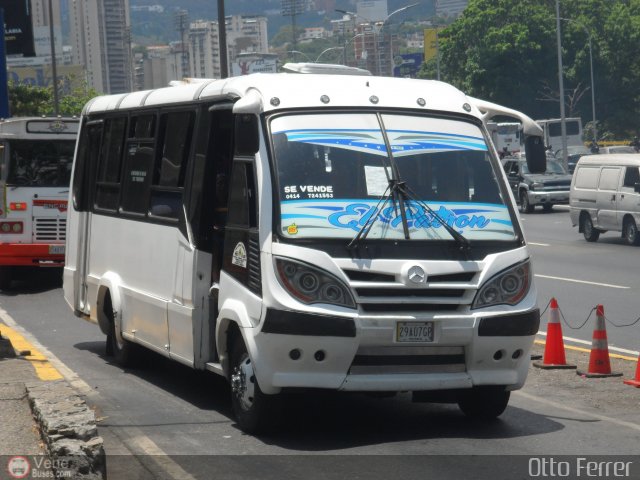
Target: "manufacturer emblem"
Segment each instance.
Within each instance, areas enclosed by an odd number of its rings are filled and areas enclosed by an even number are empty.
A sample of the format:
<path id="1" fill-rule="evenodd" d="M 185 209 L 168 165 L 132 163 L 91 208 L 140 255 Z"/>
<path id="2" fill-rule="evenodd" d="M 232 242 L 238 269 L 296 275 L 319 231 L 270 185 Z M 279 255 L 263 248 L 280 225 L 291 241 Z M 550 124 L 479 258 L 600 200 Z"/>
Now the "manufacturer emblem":
<path id="1" fill-rule="evenodd" d="M 418 266 L 414 266 L 409 269 L 408 273 L 408 277 L 411 282 L 416 284 L 420 283 L 424 283 L 426 279 L 426 274 L 422 267 Z"/>

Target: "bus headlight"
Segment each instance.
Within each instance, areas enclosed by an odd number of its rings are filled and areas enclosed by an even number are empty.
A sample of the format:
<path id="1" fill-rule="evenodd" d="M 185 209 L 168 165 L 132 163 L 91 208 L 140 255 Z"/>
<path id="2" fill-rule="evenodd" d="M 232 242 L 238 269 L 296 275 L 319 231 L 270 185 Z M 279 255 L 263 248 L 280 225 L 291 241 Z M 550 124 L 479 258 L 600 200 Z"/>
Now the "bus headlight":
<path id="1" fill-rule="evenodd" d="M 472 309 L 481 308 L 501 304 L 514 305 L 518 303 L 525 297 L 529 290 L 532 282 L 532 273 L 529 260 L 528 260 L 497 274 L 483 285 L 478 292 L 472 304 Z"/>
<path id="2" fill-rule="evenodd" d="M 354 298 L 347 287 L 341 280 L 329 273 L 301 262 L 275 257 L 277 276 L 282 286 L 295 298 L 305 304 L 324 303 L 352 308 L 356 306 Z"/>

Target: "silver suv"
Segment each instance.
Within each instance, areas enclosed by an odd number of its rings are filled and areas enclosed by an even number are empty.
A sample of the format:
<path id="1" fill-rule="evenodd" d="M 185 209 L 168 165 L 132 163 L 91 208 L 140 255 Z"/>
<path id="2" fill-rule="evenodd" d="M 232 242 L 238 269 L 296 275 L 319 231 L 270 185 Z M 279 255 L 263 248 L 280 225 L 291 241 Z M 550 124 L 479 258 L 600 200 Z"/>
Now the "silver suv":
<path id="1" fill-rule="evenodd" d="M 554 204 L 568 204 L 572 175 L 567 174 L 560 162 L 554 159 L 548 158 L 546 172 L 539 174 L 530 174 L 525 159 L 510 157 L 506 157 L 502 162 L 509 184 L 520 207 L 520 211 L 524 213 L 532 213 L 536 205 L 542 205 L 544 211 L 551 211 Z"/>

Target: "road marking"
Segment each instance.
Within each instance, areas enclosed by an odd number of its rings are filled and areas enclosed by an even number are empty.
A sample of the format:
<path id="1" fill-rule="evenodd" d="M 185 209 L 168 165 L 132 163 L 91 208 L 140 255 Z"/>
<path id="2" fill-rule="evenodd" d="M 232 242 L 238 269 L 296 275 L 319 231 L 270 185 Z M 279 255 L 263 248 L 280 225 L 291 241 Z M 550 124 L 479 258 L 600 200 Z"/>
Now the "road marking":
<path id="1" fill-rule="evenodd" d="M 529 245 L 542 246 L 546 247 L 550 246 L 550 244 L 544 243 L 528 242 Z"/>
<path id="2" fill-rule="evenodd" d="M 585 284 L 597 286 L 601 286 L 605 287 L 621 289 L 629 289 L 632 287 L 609 284 L 574 279 L 559 277 L 538 274 L 534 274 L 535 277 L 564 281 Z"/>
<path id="3" fill-rule="evenodd" d="M 36 374 L 40 380 L 47 381 L 61 380 L 63 377 L 60 372 L 48 361 L 46 356 L 31 342 L 27 341 L 23 335 L 16 330 L 3 323 L 0 327 L 1 334 L 8 338 L 13 348 L 18 352 L 23 352 L 30 351 L 29 355 L 21 356 L 30 362 L 34 369 Z"/>
<path id="4" fill-rule="evenodd" d="M 521 397 L 567 411 L 584 416 L 588 416 L 603 421 L 611 423 L 628 428 L 640 431 L 640 425 L 634 423 L 621 420 L 607 416 L 585 411 L 546 399 L 542 398 L 520 391 L 515 391 L 514 394 Z"/>
<path id="5" fill-rule="evenodd" d="M 37 372 L 45 364 L 49 364 L 50 368 L 56 371 L 58 378 L 52 378 L 48 379 L 38 376 L 44 380 L 64 379 L 80 393 L 88 397 L 99 397 L 99 394 L 51 352 L 38 341 L 35 337 L 16 322 L 7 311 L 0 307 L 0 317 L 3 335 L 7 334 L 14 348 L 25 350 L 30 349 L 32 355 L 24 358 L 29 359 L 36 355 L 41 355 L 33 365 Z M 126 431 L 130 434 L 129 438 L 121 439 L 131 453 L 141 451 L 157 464 L 165 472 L 169 474 L 171 478 L 177 478 L 187 480 L 195 480 L 195 478 L 183 469 L 180 465 L 175 462 L 159 447 L 137 427 L 127 427 Z M 20 336 L 25 343 L 19 344 Z M 14 344 L 14 337 L 18 343 Z M 18 348 L 18 344 L 23 346 Z"/>

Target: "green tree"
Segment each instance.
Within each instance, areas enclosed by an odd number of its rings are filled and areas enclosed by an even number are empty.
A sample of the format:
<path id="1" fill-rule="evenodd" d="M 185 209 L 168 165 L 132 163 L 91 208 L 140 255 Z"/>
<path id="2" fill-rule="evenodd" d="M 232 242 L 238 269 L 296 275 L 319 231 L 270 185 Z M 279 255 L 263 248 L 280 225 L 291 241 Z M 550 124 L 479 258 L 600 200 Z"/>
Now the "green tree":
<path id="1" fill-rule="evenodd" d="M 55 112 L 53 95 L 53 91 L 51 87 L 36 86 L 10 82 L 9 87 L 9 106 L 10 114 L 15 117 L 20 116 L 51 116 Z M 85 87 L 78 87 L 71 90 L 67 89 L 59 93 L 58 110 L 59 115 L 66 116 L 80 116 L 83 106 L 91 99 L 100 95 L 96 90 Z M 72 83 L 71 79 L 63 79 L 62 83 Z"/>
<path id="2" fill-rule="evenodd" d="M 559 117 L 555 0 L 470 0 L 464 14 L 446 29 L 440 31 L 440 63 L 441 79 L 451 83 L 467 93 L 524 111 L 535 118 Z M 567 112 L 582 117 L 585 123 L 592 118 L 589 43 L 590 35 L 593 54 L 597 116 L 600 130 L 624 137 L 640 127 L 640 63 L 637 59 L 640 48 L 640 0 L 561 0 L 563 74 Z M 422 78 L 435 78 L 435 61 L 424 64 L 421 74 Z"/>

